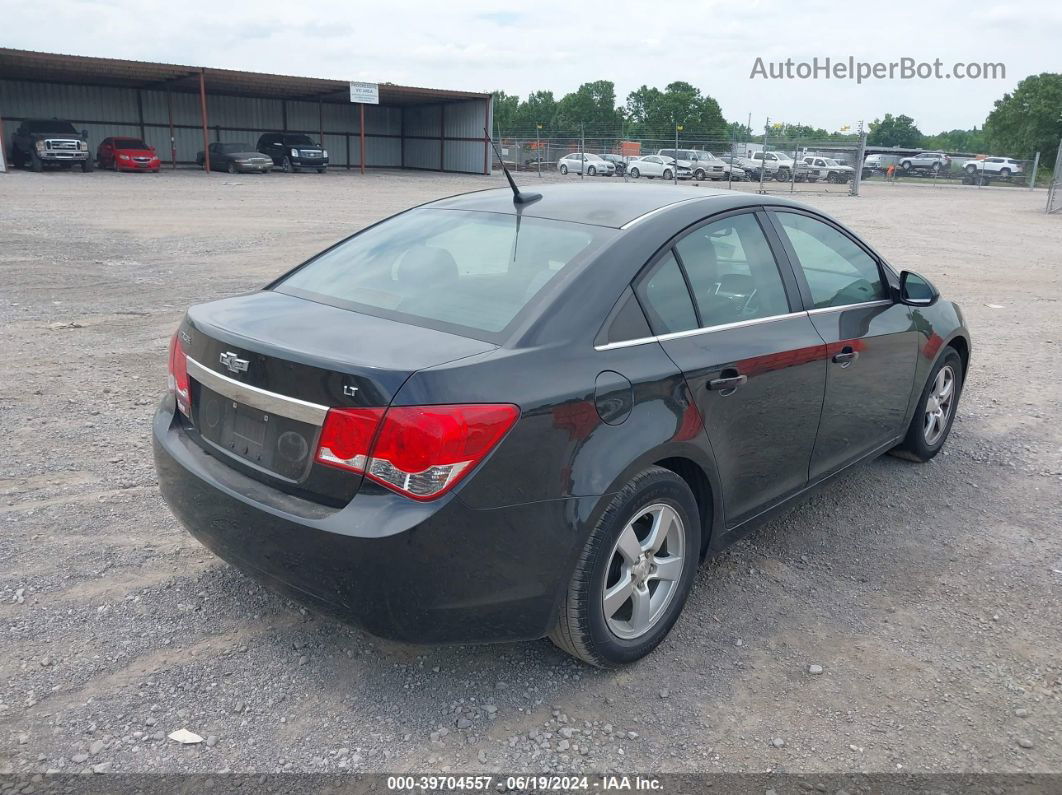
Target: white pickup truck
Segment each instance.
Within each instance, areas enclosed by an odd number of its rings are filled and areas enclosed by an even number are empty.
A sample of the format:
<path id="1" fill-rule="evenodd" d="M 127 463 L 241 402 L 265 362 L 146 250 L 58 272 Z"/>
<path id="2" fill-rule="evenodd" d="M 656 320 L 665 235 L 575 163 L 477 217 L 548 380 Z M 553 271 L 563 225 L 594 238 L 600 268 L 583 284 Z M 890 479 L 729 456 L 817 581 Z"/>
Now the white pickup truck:
<path id="1" fill-rule="evenodd" d="M 761 152 L 752 152 L 750 159 L 753 163 L 754 179 L 759 179 L 759 170 L 763 169 L 765 177 L 770 177 L 780 182 L 787 182 L 795 175 L 795 180 L 814 182 L 819 178 L 818 172 L 804 162 L 796 162 L 788 155 L 782 152 L 774 151 Z"/>
<path id="2" fill-rule="evenodd" d="M 854 169 L 831 158 L 815 156 L 804 156 L 803 162 L 819 172 L 819 178 L 836 183 L 846 183 L 850 181 L 854 173 Z"/>

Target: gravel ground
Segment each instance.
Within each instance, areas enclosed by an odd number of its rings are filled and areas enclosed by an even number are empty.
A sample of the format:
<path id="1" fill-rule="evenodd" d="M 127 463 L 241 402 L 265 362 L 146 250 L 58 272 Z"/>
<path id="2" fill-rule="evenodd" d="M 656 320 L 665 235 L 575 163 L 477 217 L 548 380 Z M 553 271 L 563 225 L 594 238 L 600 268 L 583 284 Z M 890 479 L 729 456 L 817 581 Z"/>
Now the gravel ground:
<path id="1" fill-rule="evenodd" d="M 340 237 L 410 204 L 499 182 L 499 178 L 390 173 L 233 177 L 182 172 L 158 175 L 0 174 L 0 441 L 0 772 L 81 771 L 678 771 L 1062 771 L 1062 424 L 1061 219 L 1042 215 L 1043 192 L 875 184 L 851 200 L 842 188 L 806 199 L 852 225 L 897 264 L 920 271 L 963 305 L 974 334 L 973 366 L 946 453 L 924 467 L 887 457 L 860 468 L 703 566 L 683 619 L 651 658 L 617 673 L 588 669 L 542 641 L 508 646 L 415 648 L 392 645 L 301 610 L 211 556 L 178 526 L 159 497 L 150 455 L 149 418 L 164 387 L 166 343 L 186 305 L 254 288 Z M 206 739 L 185 747 L 165 737 L 183 726 Z"/>

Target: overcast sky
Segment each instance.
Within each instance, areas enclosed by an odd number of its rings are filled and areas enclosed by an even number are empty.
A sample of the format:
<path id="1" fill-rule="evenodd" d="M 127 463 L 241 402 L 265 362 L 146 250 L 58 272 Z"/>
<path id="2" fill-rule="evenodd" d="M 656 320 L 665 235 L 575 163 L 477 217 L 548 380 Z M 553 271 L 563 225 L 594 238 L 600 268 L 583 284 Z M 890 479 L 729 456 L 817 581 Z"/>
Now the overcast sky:
<path id="1" fill-rule="evenodd" d="M 875 4 L 812 0 L 729 0 L 725 2 L 634 2 L 611 0 L 508 2 L 381 2 L 238 0 L 224 2 L 137 0 L 49 0 L 44 17 L 39 2 L 7 2 L 0 46 L 77 54 L 159 61 L 321 77 L 470 90 L 500 89 L 523 96 L 535 89 L 551 89 L 558 98 L 587 80 L 614 80 L 619 104 L 637 87 L 686 80 L 718 100 L 728 121 L 745 121 L 751 111 L 754 128 L 766 118 L 835 130 L 888 112 L 909 114 L 926 134 L 982 124 L 994 101 L 1029 74 L 1062 70 L 1062 1 L 1046 0 L 1005 3 L 897 0 Z M 814 57 L 889 62 L 908 57 L 927 62 L 940 58 L 949 72 L 954 62 L 1003 63 L 1005 79 L 870 80 L 862 84 L 838 79 L 780 80 L 749 79 L 755 61 L 806 61 Z"/>

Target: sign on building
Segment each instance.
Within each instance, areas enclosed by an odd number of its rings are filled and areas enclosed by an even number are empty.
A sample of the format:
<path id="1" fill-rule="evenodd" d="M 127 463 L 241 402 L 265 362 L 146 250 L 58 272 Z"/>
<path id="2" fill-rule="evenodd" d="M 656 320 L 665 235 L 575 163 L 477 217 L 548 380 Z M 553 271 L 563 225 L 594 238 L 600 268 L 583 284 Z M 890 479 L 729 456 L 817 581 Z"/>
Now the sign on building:
<path id="1" fill-rule="evenodd" d="M 358 82 L 352 81 L 349 83 L 350 89 L 350 101 L 353 103 L 372 104 L 379 105 L 379 87 L 377 83 Z"/>

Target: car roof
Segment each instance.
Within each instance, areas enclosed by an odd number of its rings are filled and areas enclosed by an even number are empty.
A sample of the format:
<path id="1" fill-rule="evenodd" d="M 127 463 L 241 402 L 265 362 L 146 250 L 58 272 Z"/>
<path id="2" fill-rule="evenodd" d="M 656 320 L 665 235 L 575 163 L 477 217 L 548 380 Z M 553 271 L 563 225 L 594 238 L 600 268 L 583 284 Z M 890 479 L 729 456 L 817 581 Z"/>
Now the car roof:
<path id="1" fill-rule="evenodd" d="M 707 212 L 722 211 L 734 207 L 762 204 L 795 204 L 782 199 L 743 192 L 668 185 L 614 184 L 526 186 L 527 191 L 541 194 L 543 198 L 519 208 L 521 216 L 619 228 L 645 215 L 692 202 L 702 202 Z M 516 214 L 511 189 L 499 188 L 458 195 L 431 202 L 423 206 L 435 209 L 466 210 Z"/>

